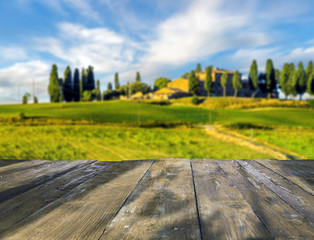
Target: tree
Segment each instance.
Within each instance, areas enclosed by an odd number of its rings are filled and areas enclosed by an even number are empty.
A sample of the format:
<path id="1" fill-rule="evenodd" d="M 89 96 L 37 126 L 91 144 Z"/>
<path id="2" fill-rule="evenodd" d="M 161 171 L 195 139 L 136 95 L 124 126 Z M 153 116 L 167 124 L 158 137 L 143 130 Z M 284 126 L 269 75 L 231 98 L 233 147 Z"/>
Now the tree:
<path id="1" fill-rule="evenodd" d="M 224 72 L 221 77 L 220 83 L 223 89 L 223 95 L 225 98 L 226 94 L 226 86 L 228 78 L 228 73 L 226 72 Z"/>
<path id="2" fill-rule="evenodd" d="M 309 76 L 307 83 L 307 91 L 310 95 L 314 95 L 314 67 L 310 75 Z"/>
<path id="3" fill-rule="evenodd" d="M 159 90 L 159 89 L 167 87 L 167 85 L 170 81 L 171 83 L 171 80 L 167 78 L 161 77 L 160 77 L 156 79 L 154 84 L 154 88 L 155 90 Z"/>
<path id="4" fill-rule="evenodd" d="M 147 84 L 140 82 L 133 82 L 129 84 L 129 90 L 131 94 L 137 93 L 138 92 L 142 92 L 144 94 L 148 93 L 149 91 L 150 93 L 150 88 Z"/>
<path id="5" fill-rule="evenodd" d="M 189 90 L 193 95 L 197 95 L 196 94 L 199 88 L 200 82 L 198 78 L 198 77 L 195 76 L 195 71 L 191 71 L 189 75 L 189 80 L 188 84 L 189 86 Z"/>
<path id="6" fill-rule="evenodd" d="M 305 71 L 303 67 L 303 63 L 300 61 L 298 64 L 297 70 L 295 71 L 293 79 L 292 85 L 295 89 L 295 91 L 299 94 L 300 98 L 300 100 L 302 99 L 302 95 L 303 95 L 305 91 L 307 86 L 307 82 L 306 75 Z"/>
<path id="7" fill-rule="evenodd" d="M 286 100 L 287 98 L 287 97 L 290 93 L 290 88 L 289 75 L 290 67 L 288 63 L 285 63 L 282 69 L 282 71 L 280 75 L 280 82 L 281 90 L 285 95 Z"/>
<path id="8" fill-rule="evenodd" d="M 81 98 L 83 97 L 83 93 L 85 90 L 89 90 L 87 88 L 87 83 L 86 72 L 84 68 L 82 68 L 81 79 Z"/>
<path id="9" fill-rule="evenodd" d="M 86 77 L 87 79 L 87 90 L 92 91 L 95 89 L 95 84 L 94 71 L 93 73 L 94 69 L 92 66 L 89 66 L 87 69 Z"/>
<path id="10" fill-rule="evenodd" d="M 80 95 L 81 90 L 80 81 L 79 70 L 76 68 L 74 72 L 73 89 L 73 101 L 78 102 L 80 101 L 80 99 L 81 93 Z"/>
<path id="11" fill-rule="evenodd" d="M 253 60 L 253 61 L 250 68 L 249 76 L 248 83 L 249 81 L 249 86 L 252 91 L 252 98 L 254 98 L 255 94 L 255 90 L 257 89 L 258 85 L 258 69 L 257 65 L 256 60 Z"/>
<path id="12" fill-rule="evenodd" d="M 116 90 L 120 88 L 119 77 L 118 72 L 116 72 L 115 75 L 114 79 L 115 89 Z"/>
<path id="13" fill-rule="evenodd" d="M 112 83 L 110 81 L 107 85 L 107 90 L 111 90 L 110 91 L 112 90 Z"/>
<path id="14" fill-rule="evenodd" d="M 294 83 L 294 78 L 296 69 L 295 68 L 294 64 L 292 63 L 290 64 L 289 65 L 289 94 L 293 94 L 291 95 L 296 96 L 297 94 L 296 89 L 293 83 Z"/>
<path id="15" fill-rule="evenodd" d="M 97 101 L 101 101 L 101 93 L 100 86 L 100 82 L 101 81 L 97 80 L 96 87 L 96 99 Z"/>
<path id="16" fill-rule="evenodd" d="M 312 74 L 313 68 L 313 62 L 311 61 L 309 61 L 307 67 L 305 71 L 306 73 L 306 79 L 308 80 L 311 74 Z"/>
<path id="17" fill-rule="evenodd" d="M 189 72 L 184 73 L 181 77 L 181 78 L 188 79 L 189 75 Z"/>
<path id="18" fill-rule="evenodd" d="M 279 69 L 275 69 L 275 78 L 276 84 L 280 84 L 280 77 L 281 71 Z"/>
<path id="19" fill-rule="evenodd" d="M 268 99 L 271 95 L 271 94 L 276 87 L 275 71 L 272 60 L 271 59 L 267 59 L 266 68 L 265 75 L 266 73 L 266 80 L 265 78 L 266 84 L 266 89 L 268 93 Z"/>
<path id="20" fill-rule="evenodd" d="M 72 81 L 71 70 L 69 66 L 68 65 L 65 71 L 64 76 L 63 92 L 65 101 L 68 102 L 72 101 L 73 96 L 72 94 L 73 90 L 72 85 Z"/>
<path id="21" fill-rule="evenodd" d="M 136 72 L 136 82 L 141 82 L 141 77 L 139 72 Z"/>
<path id="22" fill-rule="evenodd" d="M 34 104 L 38 104 L 38 99 L 35 95 L 33 98 L 33 102 Z"/>
<path id="23" fill-rule="evenodd" d="M 50 97 L 50 101 L 53 102 L 61 102 L 62 97 L 61 90 L 62 90 L 59 82 L 57 65 L 55 64 L 52 65 L 52 70 L 51 70 L 49 83 L 48 90 Z"/>
<path id="24" fill-rule="evenodd" d="M 23 104 L 27 104 L 29 99 L 30 95 L 29 93 L 25 93 L 23 96 L 23 100 L 22 98 Z"/>
<path id="25" fill-rule="evenodd" d="M 206 77 L 204 85 L 204 87 L 208 94 L 208 98 L 210 95 L 210 94 L 212 86 L 212 66 L 210 66 L 206 68 Z"/>
<path id="26" fill-rule="evenodd" d="M 92 91 L 86 90 L 83 92 L 82 101 L 91 101 L 92 99 Z"/>
<path id="27" fill-rule="evenodd" d="M 197 73 L 201 72 L 201 65 L 202 64 L 198 63 L 195 71 Z"/>
<path id="28" fill-rule="evenodd" d="M 240 74 L 238 70 L 233 74 L 232 80 L 232 84 L 235 92 L 234 91 L 234 95 L 236 98 L 238 91 L 242 88 L 242 84 Z"/>
<path id="29" fill-rule="evenodd" d="M 260 73 L 258 76 L 258 85 L 259 89 L 263 92 L 266 92 L 267 91 L 266 86 L 266 74 L 264 73 Z"/>

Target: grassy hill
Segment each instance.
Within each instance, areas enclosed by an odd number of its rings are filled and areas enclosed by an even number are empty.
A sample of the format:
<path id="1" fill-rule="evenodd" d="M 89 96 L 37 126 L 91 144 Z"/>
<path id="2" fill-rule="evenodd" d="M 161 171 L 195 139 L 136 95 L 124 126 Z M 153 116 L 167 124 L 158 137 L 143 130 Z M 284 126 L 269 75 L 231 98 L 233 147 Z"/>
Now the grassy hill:
<path id="1" fill-rule="evenodd" d="M 299 126 L 310 127 L 314 127 L 314 111 L 310 108 L 284 108 L 280 107 L 274 108 L 231 109 L 209 109 L 197 107 L 180 105 L 171 105 L 163 106 L 152 104 L 123 101 L 115 101 L 84 103 L 75 103 L 24 105 L 4 105 L 0 106 L 0 117 L 17 117 L 20 113 L 24 113 L 28 117 L 60 119 L 65 119 L 77 121 L 83 120 L 101 123 L 121 123 L 154 122 L 171 122 L 194 123 L 203 124 L 236 123 L 240 122 L 247 123 L 271 125 Z"/>
<path id="2" fill-rule="evenodd" d="M 84 159 L 113 160 L 138 159 L 168 157 L 203 158 L 229 159 L 238 158 L 274 158 L 290 154 L 307 158 L 314 158 L 312 144 L 314 133 L 314 111 L 302 102 L 299 107 L 275 106 L 268 103 L 267 107 L 255 108 L 239 107 L 239 102 L 232 102 L 228 97 L 224 100 L 212 98 L 205 101 L 213 101 L 216 107 L 218 101 L 227 101 L 229 105 L 219 108 L 207 105 L 193 106 L 189 104 L 184 104 L 185 99 L 173 100 L 170 105 L 158 105 L 148 101 L 143 102 L 131 101 L 115 101 L 84 103 L 75 103 L 24 105 L 0 105 L 0 158 L 8 158 L 66 160 Z M 211 125 L 215 130 L 217 125 L 225 127 L 224 133 L 214 134 L 197 127 L 201 125 Z M 229 128 L 247 137 L 244 144 L 244 138 L 229 139 Z M 253 99 L 244 100 L 246 105 L 261 102 Z M 22 112 L 27 118 L 19 118 Z M 254 147 L 259 144 L 264 147 Z"/>

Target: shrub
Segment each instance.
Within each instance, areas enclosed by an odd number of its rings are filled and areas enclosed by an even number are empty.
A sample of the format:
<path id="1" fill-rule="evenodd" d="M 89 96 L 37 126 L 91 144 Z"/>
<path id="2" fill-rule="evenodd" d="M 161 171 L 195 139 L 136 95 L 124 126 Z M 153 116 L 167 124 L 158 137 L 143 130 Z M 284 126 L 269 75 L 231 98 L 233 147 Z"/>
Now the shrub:
<path id="1" fill-rule="evenodd" d="M 20 113 L 19 114 L 19 118 L 21 119 L 25 119 L 26 117 L 24 113 L 22 112 Z"/>
<path id="2" fill-rule="evenodd" d="M 198 105 L 199 104 L 199 100 L 197 96 L 195 96 L 191 99 L 191 103 L 195 105 Z"/>

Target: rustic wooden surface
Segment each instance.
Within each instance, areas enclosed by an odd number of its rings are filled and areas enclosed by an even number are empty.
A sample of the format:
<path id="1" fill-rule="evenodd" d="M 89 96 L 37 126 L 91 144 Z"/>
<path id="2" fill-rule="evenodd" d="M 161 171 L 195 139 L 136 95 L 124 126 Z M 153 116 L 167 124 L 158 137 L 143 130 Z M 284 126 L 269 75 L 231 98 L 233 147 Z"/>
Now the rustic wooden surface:
<path id="1" fill-rule="evenodd" d="M 168 159 L 114 162 L 81 161 L 50 161 L 0 160 L 0 239 L 206 239 L 314 239 L 314 196 L 314 160 L 295 160 L 283 161 L 264 159 L 252 160 Z"/>

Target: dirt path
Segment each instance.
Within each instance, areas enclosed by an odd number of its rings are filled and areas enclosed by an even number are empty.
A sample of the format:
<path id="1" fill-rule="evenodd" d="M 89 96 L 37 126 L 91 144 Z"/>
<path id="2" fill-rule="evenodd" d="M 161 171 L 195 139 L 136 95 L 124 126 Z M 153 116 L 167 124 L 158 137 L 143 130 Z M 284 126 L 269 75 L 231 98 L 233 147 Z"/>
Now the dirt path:
<path id="1" fill-rule="evenodd" d="M 276 159 L 287 160 L 287 159 L 291 160 L 296 159 L 306 159 L 306 157 L 301 155 L 279 147 L 260 140 L 259 140 L 245 136 L 235 131 L 224 128 L 221 126 L 208 125 L 200 126 L 205 129 L 206 133 L 221 140 L 242 146 L 253 150 L 259 152 L 267 154 L 271 156 Z"/>

